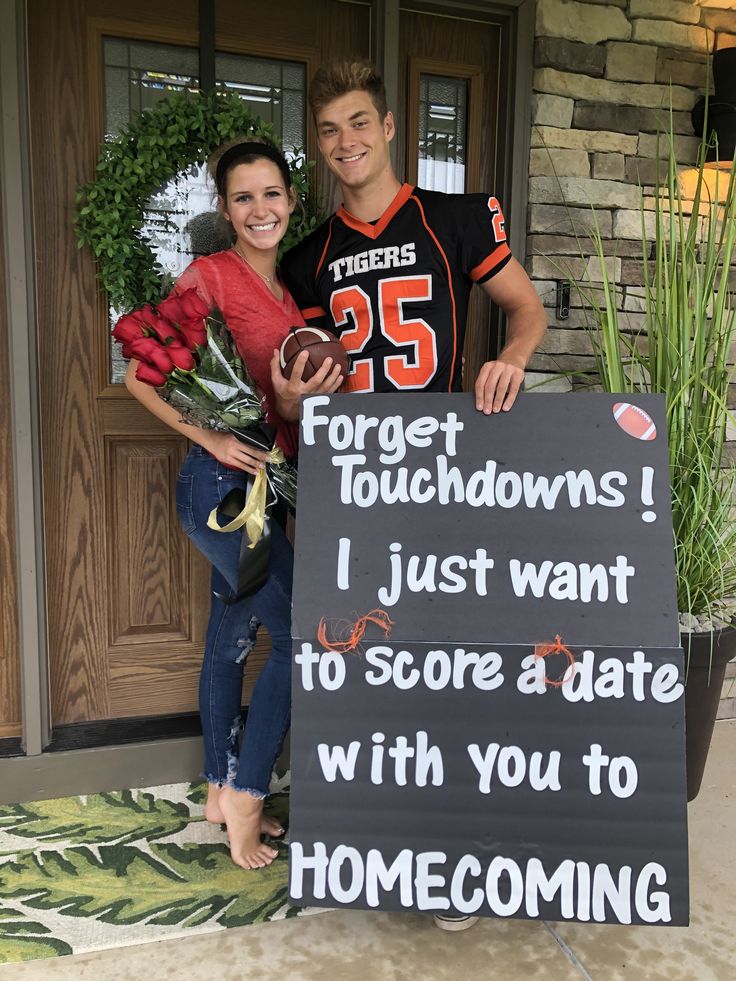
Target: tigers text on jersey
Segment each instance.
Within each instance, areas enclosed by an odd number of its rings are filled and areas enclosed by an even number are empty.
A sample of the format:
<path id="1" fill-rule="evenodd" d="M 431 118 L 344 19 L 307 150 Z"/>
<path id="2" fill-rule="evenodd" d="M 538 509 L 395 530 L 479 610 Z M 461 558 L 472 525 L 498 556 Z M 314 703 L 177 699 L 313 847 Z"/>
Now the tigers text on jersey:
<path id="1" fill-rule="evenodd" d="M 337 334 L 351 356 L 351 371 L 343 390 L 355 392 L 388 392 L 400 390 L 453 391 L 461 390 L 461 361 L 469 296 L 473 283 L 486 281 L 505 266 L 511 256 L 506 240 L 503 214 L 496 198 L 480 194 L 449 195 L 403 185 L 385 213 L 374 223 L 363 222 L 342 208 L 282 259 L 281 272 L 307 323 L 323 326 Z"/>

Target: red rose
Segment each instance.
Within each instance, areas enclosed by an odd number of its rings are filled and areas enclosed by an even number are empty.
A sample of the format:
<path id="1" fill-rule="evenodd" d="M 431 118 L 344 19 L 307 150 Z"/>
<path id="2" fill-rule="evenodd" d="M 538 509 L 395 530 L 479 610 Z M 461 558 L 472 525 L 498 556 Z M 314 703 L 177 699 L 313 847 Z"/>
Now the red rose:
<path id="1" fill-rule="evenodd" d="M 185 343 L 192 350 L 204 344 L 206 340 L 205 318 L 209 315 L 209 308 L 199 295 L 196 289 L 192 287 L 179 293 L 173 293 L 158 306 L 159 314 L 175 324 L 179 329 Z"/>
<path id="2" fill-rule="evenodd" d="M 151 361 L 151 352 L 154 347 L 160 347 L 160 343 L 157 339 L 146 336 L 142 336 L 132 340 L 126 345 L 131 354 L 130 356 L 135 358 L 140 361 Z"/>
<path id="3" fill-rule="evenodd" d="M 136 311 L 134 311 L 129 315 L 140 323 L 144 327 L 146 327 L 157 317 L 155 312 L 150 304 L 145 304 L 143 307 Z"/>
<path id="4" fill-rule="evenodd" d="M 209 315 L 209 306 L 200 298 L 196 288 L 192 287 L 179 293 L 173 293 L 158 305 L 159 314 L 165 317 L 179 326 L 183 322 L 200 321 Z"/>
<path id="5" fill-rule="evenodd" d="M 144 362 L 140 362 L 137 367 L 136 372 L 136 378 L 145 383 L 156 387 L 160 387 L 164 385 L 166 381 L 166 376 L 156 368 Z"/>
<path id="6" fill-rule="evenodd" d="M 140 360 L 143 355 L 135 353 L 137 347 L 141 350 L 145 350 L 145 348 L 140 349 L 141 342 L 147 341 L 147 336 L 141 333 L 138 337 L 134 337 L 132 340 L 122 343 L 122 354 L 124 358 L 129 359 L 135 357 Z"/>
<path id="7" fill-rule="evenodd" d="M 166 352 L 171 359 L 175 367 L 185 371 L 189 371 L 193 369 L 195 365 L 195 361 L 189 349 L 180 343 L 178 342 L 167 345 Z"/>
<path id="8" fill-rule="evenodd" d="M 166 317 L 160 315 L 152 318 L 148 326 L 163 343 L 174 342 L 179 341 L 178 333 L 175 327 Z"/>
<path id="9" fill-rule="evenodd" d="M 166 350 L 156 337 L 144 337 L 130 342 L 127 346 L 131 352 L 131 356 L 150 365 L 167 374 L 173 370 L 173 363 Z"/>
<path id="10" fill-rule="evenodd" d="M 160 321 L 150 304 L 146 304 L 140 309 L 124 315 L 118 320 L 112 332 L 115 339 L 122 344 L 122 353 L 125 358 L 130 358 L 134 356 L 132 342 L 140 340 L 144 338 L 153 331 Z M 164 341 L 169 336 L 176 339 L 176 331 L 164 322 L 156 332 Z"/>
<path id="11" fill-rule="evenodd" d="M 197 347 L 205 344 L 206 340 L 206 331 L 203 320 L 195 323 L 191 322 L 179 325 L 179 332 L 187 346 L 192 351 Z"/>
<path id="12" fill-rule="evenodd" d="M 174 323 L 178 323 L 180 316 L 180 311 L 179 294 L 173 293 L 159 303 L 158 307 L 159 315 L 164 317 Z"/>
<path id="13" fill-rule="evenodd" d="M 112 331 L 114 338 L 122 344 L 142 336 L 142 325 L 138 317 L 134 314 L 126 314 L 119 318 Z"/>
<path id="14" fill-rule="evenodd" d="M 202 320 L 207 317 L 210 311 L 208 306 L 202 299 L 195 288 L 189 288 L 178 295 L 180 315 L 182 321 Z"/>
<path id="15" fill-rule="evenodd" d="M 166 349 L 162 347 L 155 348 L 157 349 L 152 349 L 147 360 L 162 372 L 168 375 L 174 368 L 173 362 Z"/>

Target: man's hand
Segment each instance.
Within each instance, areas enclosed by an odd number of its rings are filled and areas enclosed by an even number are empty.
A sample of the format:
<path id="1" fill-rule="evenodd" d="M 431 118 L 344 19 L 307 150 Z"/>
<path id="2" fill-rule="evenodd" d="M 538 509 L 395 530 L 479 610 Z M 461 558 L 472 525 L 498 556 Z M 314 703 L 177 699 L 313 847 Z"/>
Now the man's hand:
<path id="1" fill-rule="evenodd" d="M 524 368 L 508 361 L 501 359 L 484 363 L 481 368 L 475 384 L 476 409 L 487 414 L 510 410 L 515 401 L 524 379 Z"/>
<path id="2" fill-rule="evenodd" d="M 301 396 L 311 394 L 331 394 L 339 389 L 344 380 L 340 367 L 331 357 L 326 358 L 318 371 L 306 382 L 302 381 L 302 375 L 309 356 L 309 351 L 302 351 L 296 358 L 290 379 L 284 378 L 280 365 L 279 352 L 275 349 L 270 363 L 272 384 L 276 398 L 278 414 L 285 420 L 296 421 L 299 417 L 299 401 Z"/>
<path id="3" fill-rule="evenodd" d="M 539 297 L 522 266 L 512 257 L 504 268 L 489 280 L 481 284 L 481 289 L 508 315 L 506 342 L 497 360 L 487 362 L 481 367 L 475 387 L 477 409 L 487 414 L 509 410 L 514 403 L 524 378 L 524 369 L 542 340 L 546 329 L 546 314 Z"/>

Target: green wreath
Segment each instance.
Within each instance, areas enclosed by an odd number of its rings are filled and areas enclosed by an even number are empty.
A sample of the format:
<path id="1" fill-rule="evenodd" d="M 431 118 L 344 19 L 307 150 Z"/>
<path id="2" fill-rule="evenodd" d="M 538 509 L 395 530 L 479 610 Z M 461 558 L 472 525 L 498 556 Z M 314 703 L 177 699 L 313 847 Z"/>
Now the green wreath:
<path id="1" fill-rule="evenodd" d="M 194 164 L 202 164 L 220 144 L 239 135 L 260 137 L 276 144 L 272 126 L 253 114 L 241 98 L 232 93 L 212 92 L 187 95 L 178 93 L 161 100 L 152 108 L 140 113 L 114 138 L 103 145 L 94 180 L 82 186 L 77 192 L 75 225 L 80 246 L 89 245 L 97 261 L 97 275 L 115 308 L 127 313 L 147 302 L 156 303 L 170 290 L 171 279 L 160 266 L 142 229 L 147 202 L 159 188 Z M 319 224 L 324 216 L 308 178 L 312 164 L 300 159 L 292 168 L 293 187 L 304 208 L 296 210 L 282 244 L 283 250 L 293 245 Z"/>

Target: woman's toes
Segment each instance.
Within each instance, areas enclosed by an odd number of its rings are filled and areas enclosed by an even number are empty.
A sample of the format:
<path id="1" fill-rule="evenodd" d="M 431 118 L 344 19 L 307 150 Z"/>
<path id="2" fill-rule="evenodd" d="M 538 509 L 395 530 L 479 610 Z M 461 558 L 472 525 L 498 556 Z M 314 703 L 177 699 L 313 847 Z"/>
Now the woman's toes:
<path id="1" fill-rule="evenodd" d="M 261 832 L 272 837 L 279 837 L 284 834 L 285 830 L 281 824 L 275 819 L 264 814 L 261 819 Z"/>
<path id="2" fill-rule="evenodd" d="M 278 851 L 271 849 L 267 846 L 263 845 L 259 845 L 254 851 L 246 853 L 231 849 L 231 855 L 234 862 L 241 867 L 251 869 L 264 868 L 271 864 L 278 856 Z"/>

